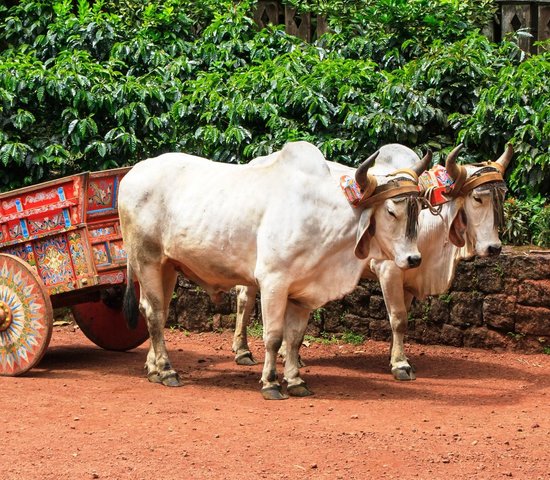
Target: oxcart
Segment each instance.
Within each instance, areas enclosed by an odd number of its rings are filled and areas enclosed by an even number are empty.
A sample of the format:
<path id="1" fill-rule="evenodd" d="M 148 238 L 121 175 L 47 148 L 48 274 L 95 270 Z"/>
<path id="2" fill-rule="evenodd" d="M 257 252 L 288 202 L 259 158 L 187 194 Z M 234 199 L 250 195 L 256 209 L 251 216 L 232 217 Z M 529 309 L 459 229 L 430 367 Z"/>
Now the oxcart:
<path id="1" fill-rule="evenodd" d="M 100 172 L 88 172 L 0 194 L 0 376 L 15 376 L 25 373 L 39 362 L 47 349 L 53 329 L 53 307 L 70 307 L 76 322 L 84 334 L 97 345 L 105 349 L 123 351 L 137 347 L 148 338 L 145 320 L 141 317 L 137 329 L 129 331 L 122 314 L 122 295 L 126 280 L 126 258 L 120 230 L 117 207 L 118 185 L 129 168 L 119 168 Z"/>

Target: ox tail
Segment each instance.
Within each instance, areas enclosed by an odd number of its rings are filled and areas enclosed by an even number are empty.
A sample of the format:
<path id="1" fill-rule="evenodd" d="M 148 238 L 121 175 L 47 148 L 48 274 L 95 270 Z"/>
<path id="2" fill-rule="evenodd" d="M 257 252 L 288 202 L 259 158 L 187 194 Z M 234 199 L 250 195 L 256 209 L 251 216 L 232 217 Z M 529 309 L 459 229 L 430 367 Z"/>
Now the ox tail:
<path id="1" fill-rule="evenodd" d="M 127 283 L 123 301 L 123 314 L 130 329 L 134 329 L 138 326 L 139 310 L 139 306 L 136 294 L 133 276 L 133 271 L 128 261 L 127 272 Z"/>

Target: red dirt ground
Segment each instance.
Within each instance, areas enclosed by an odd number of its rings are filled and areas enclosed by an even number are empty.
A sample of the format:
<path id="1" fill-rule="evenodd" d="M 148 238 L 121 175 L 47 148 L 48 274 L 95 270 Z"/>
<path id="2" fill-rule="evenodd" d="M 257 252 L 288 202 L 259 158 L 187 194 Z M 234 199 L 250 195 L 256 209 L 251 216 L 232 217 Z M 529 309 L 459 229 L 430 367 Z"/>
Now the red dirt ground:
<path id="1" fill-rule="evenodd" d="M 388 344 L 369 341 L 360 346 L 313 344 L 301 352 L 306 364 L 303 374 L 315 396 L 275 402 L 263 401 L 259 389 L 260 365 L 242 368 L 233 363 L 230 332 L 186 335 L 180 332 L 165 331 L 172 362 L 182 375 L 185 386 L 173 389 L 149 383 L 142 374 L 147 345 L 126 353 L 105 352 L 89 342 L 77 328 L 55 327 L 50 346 L 41 364 L 22 378 L 0 378 L 1 425 L 0 480 L 156 479 L 432 479 L 550 479 L 550 356 L 413 345 L 406 348 L 416 366 L 418 380 L 406 384 L 394 381 L 388 371 Z M 250 345 L 257 358 L 263 358 L 262 342 L 253 338 Z"/>

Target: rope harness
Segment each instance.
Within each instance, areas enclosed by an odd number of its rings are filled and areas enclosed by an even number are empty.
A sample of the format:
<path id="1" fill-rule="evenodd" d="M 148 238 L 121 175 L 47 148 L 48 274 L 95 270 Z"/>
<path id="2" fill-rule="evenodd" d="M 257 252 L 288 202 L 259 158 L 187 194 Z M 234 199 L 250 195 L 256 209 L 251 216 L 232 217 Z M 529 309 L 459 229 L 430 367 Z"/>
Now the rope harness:
<path id="1" fill-rule="evenodd" d="M 487 184 L 493 184 L 496 186 L 504 186 L 504 179 L 501 165 L 495 162 L 483 162 L 485 163 L 471 165 L 480 168 L 468 178 L 465 166 L 458 166 L 458 174 L 455 179 L 451 178 L 444 167 L 437 165 L 428 171 L 424 172 L 419 179 L 419 183 L 421 196 L 430 210 L 435 209 L 441 211 L 441 205 L 459 196 L 464 196 L 479 186 Z"/>

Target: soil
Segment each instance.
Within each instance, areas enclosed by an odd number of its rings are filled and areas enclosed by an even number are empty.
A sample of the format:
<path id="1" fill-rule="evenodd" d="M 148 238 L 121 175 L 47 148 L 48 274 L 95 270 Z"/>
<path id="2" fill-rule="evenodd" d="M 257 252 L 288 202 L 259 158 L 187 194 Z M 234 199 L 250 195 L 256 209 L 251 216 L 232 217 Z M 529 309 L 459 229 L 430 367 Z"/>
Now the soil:
<path id="1" fill-rule="evenodd" d="M 359 479 L 550 479 L 548 448 L 550 444 L 550 356 L 409 344 L 406 349 L 416 367 L 417 381 L 405 383 L 394 381 L 388 370 L 388 343 L 371 341 L 358 345 L 313 343 L 302 349 L 304 377 L 315 396 L 268 402 L 260 396 L 261 365 L 242 367 L 233 363 L 231 332 L 191 334 L 166 330 L 166 339 L 172 361 L 184 380 L 183 388 L 171 388 L 149 383 L 142 372 L 148 344 L 126 353 L 104 351 L 89 342 L 76 327 L 55 327 L 50 347 L 40 365 L 22 377 L 0 377 L 1 424 L 0 475 L 1 480 L 68 479 Z M 251 348 L 258 359 L 264 358 L 261 340 L 251 339 Z"/>

